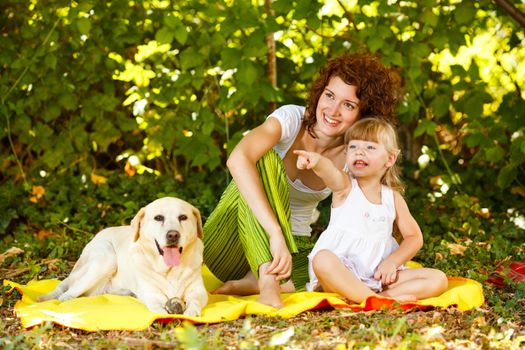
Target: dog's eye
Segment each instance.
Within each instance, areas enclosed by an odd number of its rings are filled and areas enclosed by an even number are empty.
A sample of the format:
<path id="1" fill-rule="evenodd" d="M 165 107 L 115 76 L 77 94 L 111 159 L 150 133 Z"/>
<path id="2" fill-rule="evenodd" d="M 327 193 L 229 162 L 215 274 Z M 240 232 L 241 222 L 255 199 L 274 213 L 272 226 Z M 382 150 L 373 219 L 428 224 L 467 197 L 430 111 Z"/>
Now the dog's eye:
<path id="1" fill-rule="evenodd" d="M 182 221 L 187 220 L 188 217 L 185 215 L 179 215 L 178 219 L 180 220 L 178 221 Z"/>
<path id="2" fill-rule="evenodd" d="M 156 215 L 154 218 L 155 221 L 163 222 L 164 220 L 164 216 L 162 215 Z"/>

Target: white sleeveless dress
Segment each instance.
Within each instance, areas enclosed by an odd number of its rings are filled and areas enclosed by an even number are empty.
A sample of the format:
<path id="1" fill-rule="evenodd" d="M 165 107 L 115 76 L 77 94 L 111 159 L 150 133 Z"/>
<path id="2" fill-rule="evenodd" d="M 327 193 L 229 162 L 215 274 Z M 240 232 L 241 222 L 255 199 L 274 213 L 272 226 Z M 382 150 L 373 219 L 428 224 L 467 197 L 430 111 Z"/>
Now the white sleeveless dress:
<path id="1" fill-rule="evenodd" d="M 309 256 L 309 273 L 310 281 L 306 286 L 306 291 L 314 291 L 318 286 L 318 280 L 312 268 L 312 259 L 319 251 L 324 249 L 329 250 L 339 257 L 346 267 L 373 290 L 378 291 L 382 290 L 381 282 L 373 278 L 377 265 L 399 247 L 392 235 L 393 224 L 395 219 L 394 195 L 392 189 L 383 185 L 381 191 L 381 204 L 370 203 L 359 187 L 357 180 L 351 177 L 352 189 L 344 202 L 340 207 L 332 208 L 329 225 L 319 238 Z"/>

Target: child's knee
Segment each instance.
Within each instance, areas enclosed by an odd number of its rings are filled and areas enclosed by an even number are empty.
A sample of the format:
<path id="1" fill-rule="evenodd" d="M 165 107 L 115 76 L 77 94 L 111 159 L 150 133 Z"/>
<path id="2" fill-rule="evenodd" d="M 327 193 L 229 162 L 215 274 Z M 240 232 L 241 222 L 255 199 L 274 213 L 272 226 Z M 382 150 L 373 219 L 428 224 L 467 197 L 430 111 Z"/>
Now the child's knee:
<path id="1" fill-rule="evenodd" d="M 441 271 L 436 269 L 432 269 L 431 272 L 431 280 L 432 284 L 431 285 L 436 289 L 436 293 L 440 294 L 447 290 L 448 286 L 448 279 L 445 273 Z"/>
<path id="2" fill-rule="evenodd" d="M 321 275 L 325 274 L 330 271 L 330 267 L 332 266 L 331 259 L 333 257 L 333 253 L 327 250 L 320 250 L 320 251 L 316 253 L 312 260 L 312 266 L 316 275 Z"/>
<path id="3" fill-rule="evenodd" d="M 448 286 L 448 279 L 445 273 L 437 269 L 440 282 L 442 291 L 443 291 L 447 290 Z"/>

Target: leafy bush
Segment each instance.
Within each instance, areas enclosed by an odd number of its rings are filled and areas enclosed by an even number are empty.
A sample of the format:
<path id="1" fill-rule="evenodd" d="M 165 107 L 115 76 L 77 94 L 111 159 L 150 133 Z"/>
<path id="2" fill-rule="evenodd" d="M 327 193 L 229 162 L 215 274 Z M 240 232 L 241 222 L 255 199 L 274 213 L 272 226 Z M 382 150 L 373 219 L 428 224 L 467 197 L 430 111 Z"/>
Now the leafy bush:
<path id="1" fill-rule="evenodd" d="M 524 31 L 493 2 L 381 1 L 338 2 L 326 7 L 325 1 L 273 1 L 269 7 L 249 2 L 141 1 L 82 2 L 55 1 L 11 2 L 1 5 L 5 21 L 1 21 L 0 84 L 0 197 L 0 233 L 3 247 L 22 241 L 35 248 L 26 250 L 26 255 L 75 257 L 84 241 L 104 226 L 127 223 L 140 206 L 161 195 L 172 194 L 192 201 L 206 215 L 211 211 L 228 180 L 224 165 L 230 151 L 246 131 L 260 123 L 275 106 L 286 103 L 304 104 L 309 86 L 320 67 L 331 57 L 344 52 L 368 51 L 379 55 L 383 63 L 395 69 L 404 88 L 398 112 L 410 206 L 424 231 L 427 243 L 420 257 L 427 265 L 436 265 L 453 273 L 477 277 L 473 266 L 489 267 L 508 257 L 523 258 L 524 183 L 525 163 L 525 127 L 522 121 L 525 50 L 519 43 L 525 38 Z M 320 226 L 328 221 L 324 209 Z"/>

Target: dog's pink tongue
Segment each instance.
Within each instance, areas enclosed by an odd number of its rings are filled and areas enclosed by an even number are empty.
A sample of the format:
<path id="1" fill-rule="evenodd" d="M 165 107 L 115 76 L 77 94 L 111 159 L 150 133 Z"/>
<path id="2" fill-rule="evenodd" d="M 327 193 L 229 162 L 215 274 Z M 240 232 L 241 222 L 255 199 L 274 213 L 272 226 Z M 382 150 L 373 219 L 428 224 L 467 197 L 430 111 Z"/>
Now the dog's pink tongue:
<path id="1" fill-rule="evenodd" d="M 166 264 L 173 267 L 179 265 L 180 261 L 180 255 L 179 248 L 167 247 L 163 247 L 163 253 L 164 251 L 163 257 Z"/>

